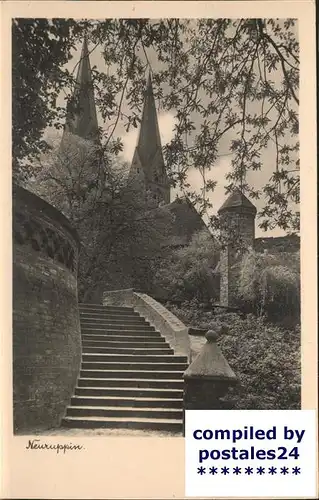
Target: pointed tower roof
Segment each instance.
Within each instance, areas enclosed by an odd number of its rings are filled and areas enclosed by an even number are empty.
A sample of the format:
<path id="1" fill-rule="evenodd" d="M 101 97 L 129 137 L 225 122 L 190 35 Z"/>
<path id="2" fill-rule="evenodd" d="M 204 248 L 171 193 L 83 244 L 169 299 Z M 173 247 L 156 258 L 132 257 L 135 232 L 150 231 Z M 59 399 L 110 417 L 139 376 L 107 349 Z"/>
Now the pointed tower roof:
<path id="1" fill-rule="evenodd" d="M 151 75 L 149 75 L 145 91 L 145 96 L 138 140 L 134 153 L 130 170 L 130 178 L 134 181 L 135 185 L 140 191 L 142 196 L 147 198 L 156 204 L 164 202 L 166 204 L 170 203 L 170 185 L 166 170 L 163 156 L 160 136 L 156 108 L 152 85 Z"/>
<path id="2" fill-rule="evenodd" d="M 256 208 L 251 202 L 244 194 L 239 188 L 236 188 L 229 196 L 223 204 L 218 211 L 218 213 L 220 213 L 229 210 L 233 211 L 234 209 L 243 208 L 250 211 L 254 214 L 256 214 L 257 210 Z"/>
<path id="3" fill-rule="evenodd" d="M 148 82 L 146 87 L 144 104 L 140 129 L 137 146 L 136 148 L 143 166 L 147 166 L 151 164 L 157 152 L 162 150 L 161 142 L 154 96 L 151 75 L 149 72 Z"/>
<path id="4" fill-rule="evenodd" d="M 75 87 L 73 96 L 74 108 L 68 110 L 67 114 L 65 130 L 71 133 L 79 136 L 84 139 L 95 140 L 98 138 L 98 124 L 95 103 L 89 54 L 87 39 L 85 34 L 78 69 Z"/>

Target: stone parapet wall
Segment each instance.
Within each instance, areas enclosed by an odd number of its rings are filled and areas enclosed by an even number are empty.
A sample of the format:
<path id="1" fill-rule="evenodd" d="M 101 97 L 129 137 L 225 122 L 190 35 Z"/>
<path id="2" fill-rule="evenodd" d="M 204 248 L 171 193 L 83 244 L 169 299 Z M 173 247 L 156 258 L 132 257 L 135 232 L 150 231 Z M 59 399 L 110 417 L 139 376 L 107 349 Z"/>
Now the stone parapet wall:
<path id="1" fill-rule="evenodd" d="M 14 432 L 27 433 L 58 426 L 72 395 L 79 371 L 81 358 L 81 341 L 77 294 L 77 264 L 79 249 L 79 239 L 66 218 L 59 212 L 40 198 L 21 188 L 15 186 L 13 193 L 13 385 Z"/>
<path id="2" fill-rule="evenodd" d="M 255 239 L 254 244 L 254 248 L 256 252 L 262 253 L 266 251 L 273 254 L 286 252 L 293 253 L 300 251 L 300 237 L 297 235 L 285 235 L 287 236 L 275 237 L 268 237 L 264 238 L 260 237 Z"/>
<path id="3" fill-rule="evenodd" d="M 188 333 L 188 329 L 174 314 L 169 311 L 161 304 L 146 294 L 137 292 L 132 289 L 109 291 L 103 293 L 103 305 L 111 305 L 128 307 L 132 307 L 163 335 L 174 351 L 176 355 L 186 356 L 189 362 L 190 358 L 190 341 Z"/>

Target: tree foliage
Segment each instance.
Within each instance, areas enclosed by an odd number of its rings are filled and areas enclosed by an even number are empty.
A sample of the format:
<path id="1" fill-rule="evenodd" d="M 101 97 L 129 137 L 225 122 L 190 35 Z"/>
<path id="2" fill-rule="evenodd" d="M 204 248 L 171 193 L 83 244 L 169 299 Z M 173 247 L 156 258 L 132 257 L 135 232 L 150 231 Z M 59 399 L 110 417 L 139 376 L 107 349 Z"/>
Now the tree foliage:
<path id="1" fill-rule="evenodd" d="M 115 139 L 116 130 L 120 121 L 128 128 L 138 125 L 145 81 L 149 67 L 152 71 L 156 98 L 161 108 L 174 113 L 176 120 L 173 140 L 165 147 L 165 158 L 172 184 L 181 188 L 196 204 L 200 211 L 206 211 L 210 206 L 208 196 L 217 183 L 212 171 L 221 154 L 229 154 L 231 170 L 228 176 L 228 191 L 238 185 L 253 198 L 263 197 L 265 204 L 260 213 L 260 224 L 265 229 L 277 226 L 286 230 L 299 230 L 299 215 L 291 206 L 299 195 L 298 120 L 299 50 L 296 21 L 292 19 L 201 19 L 195 20 L 173 19 L 109 19 L 93 21 L 55 20 L 14 21 L 13 33 L 17 40 L 14 52 L 14 158 L 19 161 L 45 148 L 41 134 L 45 126 L 52 123 L 61 124 L 61 110 L 54 105 L 59 88 L 71 85 L 70 74 L 60 66 L 70 57 L 70 49 L 86 30 L 94 49 L 102 49 L 103 58 L 109 70 L 101 72 L 94 68 L 93 73 L 97 101 L 105 124 L 103 144 L 108 147 L 114 139 L 118 150 L 122 148 Z M 270 164 L 271 173 L 260 189 L 255 189 L 249 181 L 249 172 L 268 170 Z M 187 175 L 193 168 L 201 172 L 202 190 L 196 194 L 189 184 Z M 35 118 L 30 125 L 29 117 Z"/>
<path id="2" fill-rule="evenodd" d="M 181 301 L 195 299 L 204 302 L 208 302 L 213 299 L 218 301 L 219 289 L 219 282 L 218 277 L 214 271 L 218 261 L 219 256 L 218 251 L 218 245 L 208 231 L 204 230 L 194 234 L 190 242 L 187 246 L 174 250 L 169 253 L 167 257 L 163 259 L 158 268 L 154 279 L 158 287 L 160 287 L 171 300 L 176 300 Z"/>
<path id="3" fill-rule="evenodd" d="M 153 263 L 161 243 L 166 238 L 167 215 L 160 216 L 152 210 L 127 181 L 127 165 L 120 163 L 110 154 L 101 156 L 100 148 L 92 143 L 70 134 L 66 134 L 63 139 L 62 146 L 51 144 L 51 155 L 43 155 L 38 164 L 38 168 L 33 170 L 35 174 L 28 182 L 28 188 L 49 202 L 65 214 L 78 232 L 82 243 L 79 262 L 79 273 L 78 280 L 80 300 L 100 300 L 102 291 L 116 288 L 139 287 L 142 274 L 146 280 L 153 271 Z"/>
<path id="4" fill-rule="evenodd" d="M 298 327 L 291 331 L 285 330 L 277 326 L 268 324 L 261 318 L 257 319 L 250 315 L 244 320 L 237 319 L 229 324 L 229 335 L 224 335 L 220 340 L 221 349 L 237 375 L 240 383 L 239 387 L 230 392 L 229 397 L 235 399 L 236 407 L 240 409 L 300 409 L 301 403 L 301 363 L 300 340 L 300 328 Z"/>
<path id="5" fill-rule="evenodd" d="M 269 253 L 260 254 L 250 249 L 243 257 L 239 265 L 240 267 L 238 289 L 239 301 L 249 307 L 260 316 L 267 315 L 269 319 L 282 320 L 300 321 L 300 256 L 299 252 L 293 253 L 267 254 Z"/>
<path id="6" fill-rule="evenodd" d="M 71 58 L 71 52 L 75 45 L 75 38 L 79 30 L 75 20 L 65 19 L 29 19 L 19 18 L 12 21 L 12 135 L 13 157 L 13 173 L 16 179 L 25 178 L 32 169 L 29 165 L 43 152 L 48 150 L 48 144 L 43 138 L 43 132 L 49 125 L 61 123 L 65 115 L 64 109 L 57 105 L 57 99 L 62 88 L 70 87 L 72 80 L 70 73 L 61 67 Z"/>

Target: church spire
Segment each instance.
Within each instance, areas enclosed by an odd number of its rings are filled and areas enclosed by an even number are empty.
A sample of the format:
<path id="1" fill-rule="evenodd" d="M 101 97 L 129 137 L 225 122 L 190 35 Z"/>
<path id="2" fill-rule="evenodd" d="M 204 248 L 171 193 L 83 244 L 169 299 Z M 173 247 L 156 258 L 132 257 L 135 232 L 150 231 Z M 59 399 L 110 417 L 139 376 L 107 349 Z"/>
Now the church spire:
<path id="1" fill-rule="evenodd" d="M 149 73 L 146 89 L 141 124 L 138 141 L 137 148 L 138 149 L 140 158 L 143 164 L 146 165 L 152 160 L 157 150 L 162 150 L 161 142 L 154 96 L 152 84 L 151 74 Z"/>
<path id="2" fill-rule="evenodd" d="M 72 112 L 70 106 L 67 114 L 65 130 L 84 139 L 97 141 L 98 137 L 98 126 L 93 86 L 87 39 L 86 34 L 84 37 L 80 60 L 79 62 L 75 87 L 72 101 Z"/>
<path id="3" fill-rule="evenodd" d="M 149 72 L 146 88 L 141 122 L 138 140 L 133 159 L 130 173 L 131 177 L 139 177 L 144 189 L 156 203 L 164 202 L 165 203 L 170 203 L 170 188 L 166 172 L 163 156 L 156 108 L 151 76 Z M 141 177 L 140 172 L 142 174 L 143 180 Z"/>

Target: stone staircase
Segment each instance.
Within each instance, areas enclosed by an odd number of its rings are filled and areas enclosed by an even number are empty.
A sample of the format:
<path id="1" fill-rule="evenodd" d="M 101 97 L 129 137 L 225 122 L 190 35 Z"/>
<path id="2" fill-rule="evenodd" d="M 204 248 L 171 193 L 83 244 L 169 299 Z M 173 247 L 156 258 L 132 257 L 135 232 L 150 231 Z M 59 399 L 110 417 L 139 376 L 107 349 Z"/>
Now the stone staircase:
<path id="1" fill-rule="evenodd" d="M 183 374 L 187 367 L 187 358 L 183 356 L 176 356 L 170 346 L 157 330 L 132 308 L 107 306 L 88 304 L 79 304 L 82 340 L 82 365 L 74 395 L 62 421 L 62 426 L 76 428 L 120 428 L 170 431 L 180 433 L 183 427 Z"/>

